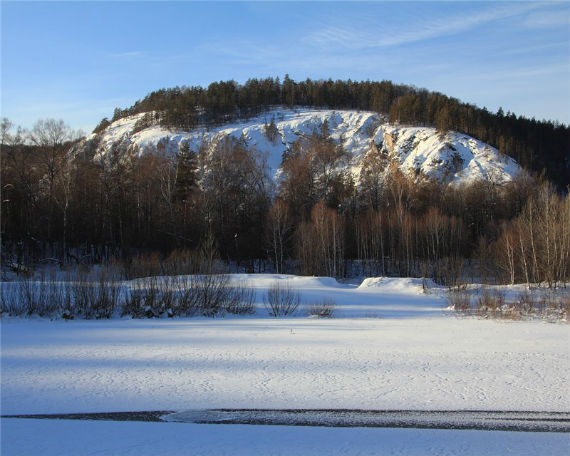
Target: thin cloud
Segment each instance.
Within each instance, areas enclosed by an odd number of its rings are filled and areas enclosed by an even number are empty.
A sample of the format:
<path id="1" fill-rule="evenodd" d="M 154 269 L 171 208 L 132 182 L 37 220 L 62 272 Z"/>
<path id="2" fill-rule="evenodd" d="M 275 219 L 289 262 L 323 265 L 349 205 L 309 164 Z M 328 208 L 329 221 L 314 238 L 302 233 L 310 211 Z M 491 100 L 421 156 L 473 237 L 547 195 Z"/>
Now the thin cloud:
<path id="1" fill-rule="evenodd" d="M 129 59 L 137 58 L 141 58 L 145 57 L 145 53 L 141 51 L 124 51 L 126 52 L 113 53 L 109 54 L 109 57 L 114 58 L 131 58 Z"/>
<path id="2" fill-rule="evenodd" d="M 539 51 L 543 51 L 551 49 L 564 48 L 565 52 L 570 47 L 570 43 L 567 41 L 560 41 L 562 42 L 550 43 L 546 44 L 520 48 L 514 49 L 510 49 L 500 52 L 500 55 L 513 55 L 530 54 Z"/>
<path id="3" fill-rule="evenodd" d="M 555 64 L 537 67 L 535 68 L 526 68 L 516 69 L 503 77 L 511 78 L 524 78 L 533 77 L 551 74 L 562 73 L 567 73 L 570 67 L 570 64 L 565 63 L 563 64 Z"/>
<path id="4" fill-rule="evenodd" d="M 528 67 L 514 66 L 489 68 L 489 71 L 476 74 L 469 72 L 462 72 L 462 79 L 469 79 L 481 81 L 500 81 L 507 80 L 512 82 L 524 79 L 531 79 L 537 77 L 555 74 L 567 74 L 570 67 L 570 63 L 566 63 L 562 64 L 558 64 L 544 65 L 536 67 Z"/>
<path id="5" fill-rule="evenodd" d="M 413 23 L 407 26 L 400 26 L 390 29 L 383 28 L 383 37 L 377 38 L 378 31 L 377 27 L 362 31 L 361 29 L 351 28 L 335 25 L 328 25 L 319 30 L 308 35 L 305 39 L 307 43 L 320 47 L 333 44 L 352 49 L 383 48 L 407 44 L 447 35 L 451 35 L 471 29 L 495 21 L 521 15 L 542 6 L 538 4 L 520 4 L 514 5 L 509 5 L 472 14 L 457 14 L 436 18 L 430 21 L 424 20 Z"/>
<path id="6" fill-rule="evenodd" d="M 283 56 L 287 50 L 283 49 L 276 45 L 262 43 L 243 40 L 230 43 L 226 41 L 212 42 L 194 47 L 193 56 L 199 56 L 206 55 L 214 60 L 219 59 L 223 59 L 228 61 L 228 63 L 240 65 L 243 64 L 261 64 L 269 62 L 275 59 L 275 56 Z"/>
<path id="7" fill-rule="evenodd" d="M 547 28 L 563 26 L 568 26 L 570 23 L 570 18 L 568 14 L 568 8 L 565 8 L 564 11 L 550 11 L 536 12 L 528 15 L 528 16 L 522 24 L 529 28 Z"/>

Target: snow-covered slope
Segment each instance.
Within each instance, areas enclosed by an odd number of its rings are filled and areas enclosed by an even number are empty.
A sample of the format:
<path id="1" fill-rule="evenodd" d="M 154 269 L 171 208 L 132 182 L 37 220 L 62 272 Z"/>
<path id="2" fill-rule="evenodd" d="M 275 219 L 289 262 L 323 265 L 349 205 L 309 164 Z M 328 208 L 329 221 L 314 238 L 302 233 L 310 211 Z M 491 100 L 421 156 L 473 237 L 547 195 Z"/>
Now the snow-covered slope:
<path id="1" fill-rule="evenodd" d="M 401 126 L 388 124 L 385 118 L 373 112 L 305 109 L 294 110 L 277 109 L 245 121 L 211 128 L 198 128 L 191 131 L 171 131 L 156 125 L 133 133 L 135 124 L 144 114 L 128 117 L 114 122 L 97 137 L 92 134 L 86 141 L 99 140 L 95 153 L 95 158 L 103 158 L 113 149 L 139 156 L 159 150 L 171 154 L 175 153 L 187 144 L 190 150 L 197 151 L 206 140 L 214 144 L 226 137 L 243 138 L 249 147 L 253 147 L 266 155 L 271 174 L 275 176 L 279 169 L 283 154 L 296 141 L 315 132 L 320 133 L 326 121 L 331 136 L 337 143 L 341 143 L 350 158 L 347 165 L 357 181 L 368 152 L 381 153 L 399 162 L 402 170 L 411 174 L 449 182 L 469 182 L 482 179 L 500 183 L 510 181 L 521 169 L 513 159 L 499 153 L 495 148 L 466 135 L 454 132 L 440 134 L 434 128 Z M 269 140 L 265 132 L 265 126 L 273 119 L 279 132 L 274 141 Z"/>

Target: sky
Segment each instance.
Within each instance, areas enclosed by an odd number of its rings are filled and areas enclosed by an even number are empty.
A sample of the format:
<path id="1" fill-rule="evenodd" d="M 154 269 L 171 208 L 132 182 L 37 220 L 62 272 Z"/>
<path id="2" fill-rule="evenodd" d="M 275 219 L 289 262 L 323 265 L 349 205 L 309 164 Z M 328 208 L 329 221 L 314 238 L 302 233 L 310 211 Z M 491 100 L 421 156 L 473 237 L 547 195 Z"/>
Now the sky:
<path id="1" fill-rule="evenodd" d="M 293 80 L 316 79 L 388 80 L 440 92 L 493 111 L 501 107 L 516 114 L 570 124 L 570 2 L 353 2 L 42 2 L 2 1 L 1 6 L 1 103 L 1 115 L 26 129 L 42 118 L 62 119 L 73 128 L 90 132 L 103 117 L 111 117 L 115 107 L 126 108 L 152 91 L 173 86 L 207 85 L 212 82 L 231 79 L 243 84 L 248 78 L 289 75 Z"/>

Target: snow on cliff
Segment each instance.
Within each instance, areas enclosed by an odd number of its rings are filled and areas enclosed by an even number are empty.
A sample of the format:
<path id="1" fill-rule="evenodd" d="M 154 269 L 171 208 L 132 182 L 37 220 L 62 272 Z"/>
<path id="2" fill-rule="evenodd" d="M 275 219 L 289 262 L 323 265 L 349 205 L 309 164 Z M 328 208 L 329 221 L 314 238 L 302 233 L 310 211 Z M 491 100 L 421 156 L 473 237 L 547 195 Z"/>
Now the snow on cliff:
<path id="1" fill-rule="evenodd" d="M 376 113 L 363 111 L 304 109 L 293 110 L 276 109 L 247 120 L 215 127 L 199 127 L 190 131 L 172 131 L 159 126 L 153 126 L 134 133 L 134 126 L 143 114 L 127 117 L 114 122 L 101 133 L 95 153 L 95 158 L 103 158 L 113 149 L 120 149 L 139 156 L 160 150 L 172 155 L 188 144 L 190 151 L 197 151 L 205 140 L 214 144 L 226 137 L 245 140 L 248 145 L 265 154 L 271 175 L 277 175 L 283 154 L 296 141 L 315 132 L 320 133 L 326 120 L 331 137 L 344 148 L 351 158 L 348 165 L 357 180 L 366 155 L 374 145 L 375 153 L 382 153 L 391 158 L 399 161 L 401 169 L 416 176 L 422 175 L 428 178 L 457 183 L 487 180 L 502 184 L 509 181 L 522 170 L 514 160 L 500 153 L 494 148 L 467 135 L 455 132 L 441 134 L 433 128 L 404 126 L 388 124 L 385 118 Z M 274 141 L 269 140 L 265 132 L 265 126 L 273 119 L 279 132 Z M 86 141 L 94 140 L 97 135 L 91 135 Z"/>

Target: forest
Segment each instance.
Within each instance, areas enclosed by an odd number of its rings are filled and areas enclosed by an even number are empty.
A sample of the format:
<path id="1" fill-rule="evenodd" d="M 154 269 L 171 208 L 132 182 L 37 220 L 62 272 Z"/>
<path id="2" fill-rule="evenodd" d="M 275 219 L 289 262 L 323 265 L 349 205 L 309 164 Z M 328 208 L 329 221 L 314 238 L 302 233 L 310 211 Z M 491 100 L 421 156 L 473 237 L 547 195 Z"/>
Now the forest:
<path id="1" fill-rule="evenodd" d="M 403 174 L 394 161 L 371 146 L 359 184 L 340 164 L 346 152 L 325 133 L 316 133 L 295 143 L 283 158 L 281 178 L 276 183 L 270 178 L 262 154 L 239 141 L 227 139 L 214 145 L 205 143 L 199 151 L 183 150 L 175 156 L 157 153 L 124 160 L 119 152 L 100 162 L 80 153 L 69 158 L 78 137 L 63 121 L 39 121 L 30 132 L 13 131 L 8 120 L 2 121 L 2 263 L 21 273 L 42 262 L 57 262 L 60 266 L 120 262 L 130 276 L 176 273 L 211 272 L 214 260 L 228 268 L 250 272 L 278 272 L 341 277 L 356 275 L 374 276 L 385 275 L 430 277 L 449 286 L 471 277 L 490 282 L 509 283 L 543 283 L 552 287 L 567 283 L 570 273 L 570 196 L 558 190 L 544 177 L 523 173 L 504 186 L 482 181 L 466 185 L 450 185 Z M 269 125 L 265 134 L 273 134 Z"/>

